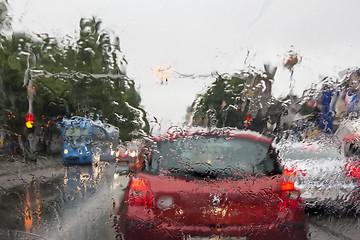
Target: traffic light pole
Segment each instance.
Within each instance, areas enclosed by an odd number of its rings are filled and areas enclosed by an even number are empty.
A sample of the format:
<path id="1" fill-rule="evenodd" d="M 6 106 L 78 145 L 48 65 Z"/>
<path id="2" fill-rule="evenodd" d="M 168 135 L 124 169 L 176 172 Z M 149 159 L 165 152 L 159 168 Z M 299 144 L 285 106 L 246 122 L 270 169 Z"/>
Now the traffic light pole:
<path id="1" fill-rule="evenodd" d="M 35 90 L 35 86 L 33 84 L 33 80 L 30 67 L 30 59 L 31 53 L 29 53 L 27 57 L 27 69 L 25 70 L 23 86 L 26 86 L 27 90 L 27 94 L 28 104 L 29 107 L 27 116 L 25 120 L 26 120 L 26 126 L 27 128 L 26 135 L 29 145 L 29 150 L 25 149 L 25 159 L 28 160 L 35 161 L 35 152 L 36 148 L 35 143 L 34 125 L 33 107 L 33 103 L 34 95 L 36 94 Z"/>

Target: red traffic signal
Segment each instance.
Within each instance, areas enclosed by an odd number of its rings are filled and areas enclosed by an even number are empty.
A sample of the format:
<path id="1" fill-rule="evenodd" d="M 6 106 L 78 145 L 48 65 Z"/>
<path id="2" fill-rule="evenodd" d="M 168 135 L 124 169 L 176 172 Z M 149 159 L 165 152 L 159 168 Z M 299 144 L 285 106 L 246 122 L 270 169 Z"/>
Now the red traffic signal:
<path id="1" fill-rule="evenodd" d="M 26 127 L 28 128 L 32 128 L 33 126 L 34 117 L 33 114 L 29 113 L 27 113 L 27 117 L 25 118 L 26 122 Z"/>
<path id="2" fill-rule="evenodd" d="M 24 119 L 27 121 L 34 121 L 34 117 L 33 114 L 29 113 L 27 113 L 27 117 Z"/>

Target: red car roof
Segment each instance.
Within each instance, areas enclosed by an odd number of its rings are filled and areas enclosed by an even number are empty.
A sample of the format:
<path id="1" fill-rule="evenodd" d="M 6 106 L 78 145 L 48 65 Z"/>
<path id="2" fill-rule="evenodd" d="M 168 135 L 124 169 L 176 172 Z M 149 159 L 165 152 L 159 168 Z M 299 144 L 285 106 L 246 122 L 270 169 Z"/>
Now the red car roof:
<path id="1" fill-rule="evenodd" d="M 157 136 L 153 136 L 152 139 L 155 141 L 160 141 L 164 139 L 173 139 L 181 137 L 199 135 L 199 136 L 222 137 L 247 138 L 256 141 L 265 143 L 270 145 L 272 144 L 272 140 L 261 134 L 253 131 L 247 130 L 241 130 L 233 128 L 214 128 L 210 130 L 205 128 L 195 127 L 189 127 L 184 129 L 177 127 L 170 127 L 166 133 Z"/>

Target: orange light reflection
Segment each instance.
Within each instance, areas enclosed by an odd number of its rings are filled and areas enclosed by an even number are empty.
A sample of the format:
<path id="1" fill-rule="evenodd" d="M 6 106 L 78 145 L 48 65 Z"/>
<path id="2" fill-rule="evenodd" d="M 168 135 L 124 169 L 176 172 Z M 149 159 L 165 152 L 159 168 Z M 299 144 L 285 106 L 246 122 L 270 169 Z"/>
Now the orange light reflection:
<path id="1" fill-rule="evenodd" d="M 34 192 L 34 199 L 32 200 L 30 195 L 29 192 L 29 187 L 27 187 L 25 191 L 25 195 L 24 220 L 24 231 L 30 233 L 32 229 L 34 226 L 34 215 L 36 219 L 36 226 L 35 226 L 37 230 L 41 230 L 39 228 L 41 217 L 40 198 L 40 194 L 39 189 L 36 185 Z"/>
<path id="2" fill-rule="evenodd" d="M 31 229 L 33 224 L 32 212 L 31 208 L 30 199 L 28 188 L 27 187 L 25 194 L 26 195 L 25 212 L 24 211 L 25 217 L 24 221 L 25 232 L 30 232 Z"/>

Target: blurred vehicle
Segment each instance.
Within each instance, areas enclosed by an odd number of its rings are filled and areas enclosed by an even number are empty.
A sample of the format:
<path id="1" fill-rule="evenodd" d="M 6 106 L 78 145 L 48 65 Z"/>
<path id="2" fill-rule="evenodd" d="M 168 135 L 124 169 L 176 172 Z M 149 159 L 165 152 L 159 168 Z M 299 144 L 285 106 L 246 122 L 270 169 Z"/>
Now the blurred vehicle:
<path id="1" fill-rule="evenodd" d="M 342 122 L 341 123 L 339 127 L 339 128 L 335 134 L 338 138 L 342 140 L 342 147 L 347 157 L 351 157 L 356 156 L 360 157 L 360 122 L 357 118 L 352 120 L 346 120 Z"/>
<path id="2" fill-rule="evenodd" d="M 121 175 L 127 175 L 129 172 L 129 153 L 124 145 L 119 145 L 117 149 L 116 157 L 115 172 Z"/>
<path id="3" fill-rule="evenodd" d="M 92 142 L 96 140 L 105 142 L 100 144 L 104 149 L 100 149 L 100 160 L 107 161 L 113 160 L 116 157 L 112 151 L 112 144 L 106 141 L 118 137 L 119 129 L 111 125 L 103 123 L 99 120 L 94 121 L 88 118 L 76 116 L 69 119 L 64 119 L 60 125 L 63 141 L 63 148 L 62 155 L 63 163 L 68 164 L 91 164 L 93 160 Z"/>
<path id="4" fill-rule="evenodd" d="M 342 122 L 336 134 L 338 138 L 342 139 L 342 148 L 346 157 L 347 157 L 347 162 L 345 167 L 346 175 L 357 183 L 358 187 L 360 187 L 360 123 L 358 119 L 354 119 L 352 120 L 347 120 Z M 360 199 L 360 195 L 358 198 Z"/>
<path id="5" fill-rule="evenodd" d="M 295 142 L 287 141 L 286 146 L 281 147 L 283 150 L 281 156 L 285 168 L 285 172 L 295 184 L 296 188 L 301 191 L 301 195 L 305 202 L 307 212 L 326 214 L 328 213 L 337 214 L 350 214 L 355 212 L 360 199 L 358 182 L 351 177 L 354 171 L 350 171 L 351 165 L 355 170 L 355 165 L 351 164 L 352 159 L 347 157 L 341 149 L 339 144 L 329 139 L 315 142 L 306 140 L 302 142 Z"/>
<path id="6" fill-rule="evenodd" d="M 113 161 L 116 159 L 116 155 L 114 150 L 113 149 L 113 143 L 109 141 L 103 141 L 98 144 L 99 158 L 100 161 L 104 161 L 108 162 Z"/>
<path id="7" fill-rule="evenodd" d="M 138 139 L 135 139 L 131 141 L 124 144 L 119 145 L 117 149 L 116 158 L 115 172 L 121 175 L 127 175 L 129 172 L 129 167 L 132 168 L 135 166 L 138 159 L 138 154 L 143 145 L 143 141 L 142 141 Z"/>
<path id="8" fill-rule="evenodd" d="M 276 151 L 270 140 L 254 132 L 223 129 L 218 129 L 210 132 L 202 129 L 197 129 L 179 133 L 170 133 L 166 136 L 155 138 L 144 145 L 140 151 L 136 160 L 129 168 L 134 172 L 130 176 L 126 194 L 119 208 L 115 223 L 117 232 L 122 239 L 263 239 L 306 239 L 307 231 L 307 220 L 304 214 L 300 193 L 283 173 Z"/>
<path id="9" fill-rule="evenodd" d="M 86 118 L 78 117 L 73 117 L 70 119 L 63 119 L 62 124 L 63 149 L 62 153 L 62 157 L 63 163 L 68 164 L 91 164 L 93 155 L 91 149 L 91 139 L 94 129 L 91 125 L 91 120 Z"/>

